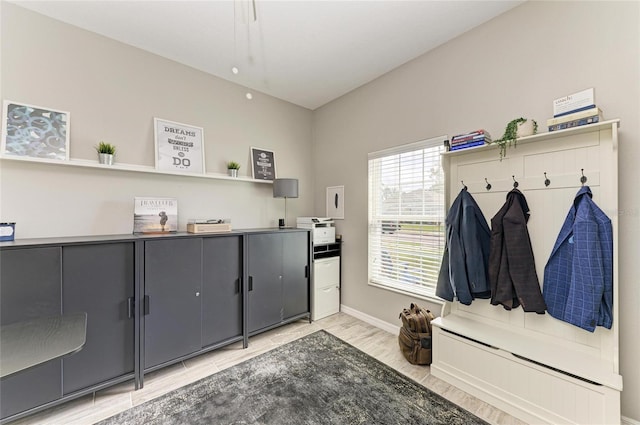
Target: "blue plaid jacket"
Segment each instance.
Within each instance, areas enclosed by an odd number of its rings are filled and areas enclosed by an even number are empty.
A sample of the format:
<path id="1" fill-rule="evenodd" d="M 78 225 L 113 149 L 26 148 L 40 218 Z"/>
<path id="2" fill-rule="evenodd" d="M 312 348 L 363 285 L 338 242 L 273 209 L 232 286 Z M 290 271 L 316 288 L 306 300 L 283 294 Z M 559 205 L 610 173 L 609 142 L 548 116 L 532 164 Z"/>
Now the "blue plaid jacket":
<path id="1" fill-rule="evenodd" d="M 571 208 L 566 218 L 545 269 L 544 278 L 543 293 L 549 314 L 554 317 L 592 332 L 597 325 L 610 329 L 612 325 L 613 283 L 613 249 L 611 221 L 606 215 L 592 200 L 592 194 L 588 186 L 583 186 L 578 192 Z"/>

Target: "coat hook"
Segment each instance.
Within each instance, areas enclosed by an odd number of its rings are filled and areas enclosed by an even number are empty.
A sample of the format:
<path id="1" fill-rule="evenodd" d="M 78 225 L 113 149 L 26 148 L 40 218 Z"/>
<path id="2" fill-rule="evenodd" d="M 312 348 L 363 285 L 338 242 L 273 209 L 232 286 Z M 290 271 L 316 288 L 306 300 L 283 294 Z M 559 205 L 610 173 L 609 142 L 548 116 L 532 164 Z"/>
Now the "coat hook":
<path id="1" fill-rule="evenodd" d="M 461 180 L 461 184 L 462 184 L 464 190 L 468 189 L 466 188 L 468 187 L 464 184 L 463 180 Z"/>
<path id="2" fill-rule="evenodd" d="M 544 174 L 545 178 L 544 183 L 547 188 L 549 186 L 551 182 L 547 177 L 547 173 L 545 171 Z"/>
<path id="3" fill-rule="evenodd" d="M 515 177 L 513 174 L 512 177 L 514 182 L 513 185 L 514 188 L 516 188 L 520 185 L 519 184 L 515 179 Z"/>
<path id="4" fill-rule="evenodd" d="M 491 190 L 492 186 L 488 181 L 486 177 L 485 178 L 485 182 L 487 183 L 486 188 L 487 192 L 489 190 Z"/>
<path id="5" fill-rule="evenodd" d="M 585 186 L 583 185 L 587 182 L 587 178 L 588 177 L 584 176 L 584 169 L 581 169 L 582 177 L 581 175 L 580 181 L 583 186 Z"/>

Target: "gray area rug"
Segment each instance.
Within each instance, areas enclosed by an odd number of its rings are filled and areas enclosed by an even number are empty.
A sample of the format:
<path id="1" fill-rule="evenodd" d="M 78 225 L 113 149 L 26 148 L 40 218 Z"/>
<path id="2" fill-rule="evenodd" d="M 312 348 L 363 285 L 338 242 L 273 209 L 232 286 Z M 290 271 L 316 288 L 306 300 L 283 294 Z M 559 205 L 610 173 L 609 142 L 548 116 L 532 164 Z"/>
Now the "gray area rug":
<path id="1" fill-rule="evenodd" d="M 327 424 L 431 424 L 456 425 L 487 424 L 482 420 L 350 345 L 323 331 L 314 333 L 174 391 L 102 421 L 99 425 L 147 424 L 161 425 L 212 424 L 268 424 L 272 425 Z"/>

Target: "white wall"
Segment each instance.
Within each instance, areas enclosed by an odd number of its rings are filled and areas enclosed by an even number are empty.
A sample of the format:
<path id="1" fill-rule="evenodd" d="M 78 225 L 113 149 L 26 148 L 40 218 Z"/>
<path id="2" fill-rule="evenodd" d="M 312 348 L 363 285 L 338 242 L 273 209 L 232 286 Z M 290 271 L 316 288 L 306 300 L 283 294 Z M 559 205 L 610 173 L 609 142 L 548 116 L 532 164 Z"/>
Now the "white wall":
<path id="1" fill-rule="evenodd" d="M 526 3 L 408 63 L 314 112 L 314 143 L 315 207 L 317 215 L 324 215 L 324 195 L 326 186 L 345 185 L 345 220 L 338 222 L 337 229 L 344 237 L 342 302 L 349 307 L 390 323 L 398 323 L 398 313 L 411 302 L 412 298 L 367 285 L 367 153 L 444 134 L 451 135 L 484 127 L 496 138 L 501 137 L 506 122 L 521 116 L 536 119 L 544 129 L 546 119 L 552 117 L 552 100 L 589 87 L 596 88 L 596 102 L 608 119 L 621 118 L 619 163 L 620 183 L 619 224 L 620 306 L 620 359 L 623 378 L 622 411 L 624 416 L 640 420 L 640 368 L 636 367 L 640 354 L 640 342 L 637 337 L 639 321 L 640 285 L 637 285 L 640 229 L 640 196 L 636 185 L 639 180 L 640 139 L 640 2 L 537 2 Z M 496 212 L 485 212 L 488 220 Z M 434 310 L 438 306 L 421 302 Z"/>
<path id="2" fill-rule="evenodd" d="M 245 88 L 166 59 L 23 9 L 2 1 L 1 53 L 1 98 L 70 112 L 71 120 L 70 154 L 72 158 L 96 160 L 95 146 L 101 139 L 117 145 L 116 162 L 154 167 L 153 117 L 158 117 L 204 128 L 207 172 L 226 173 L 226 161 L 235 160 L 241 164 L 240 175 L 251 175 L 249 150 L 251 146 L 276 151 L 277 176 L 300 178 L 300 198 L 288 201 L 290 224 L 296 215 L 310 215 L 312 210 L 311 135 L 311 111 L 259 93 L 249 102 L 245 97 Z M 277 219 L 284 216 L 284 199 L 273 199 L 271 185 L 233 181 L 48 165 L 2 160 L 0 164 L 0 220 L 17 222 L 17 238 L 78 235 L 131 233 L 133 224 L 133 197 L 138 196 L 176 197 L 179 203 L 179 230 L 185 230 L 188 218 L 230 218 L 234 228 L 269 227 L 277 226 Z"/>

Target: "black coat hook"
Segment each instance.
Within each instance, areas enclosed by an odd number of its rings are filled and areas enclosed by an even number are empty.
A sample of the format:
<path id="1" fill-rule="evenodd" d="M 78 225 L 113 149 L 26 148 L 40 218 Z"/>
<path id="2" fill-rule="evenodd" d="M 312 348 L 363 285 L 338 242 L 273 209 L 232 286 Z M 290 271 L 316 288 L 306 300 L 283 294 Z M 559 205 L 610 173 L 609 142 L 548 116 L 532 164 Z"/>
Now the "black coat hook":
<path id="1" fill-rule="evenodd" d="M 545 171 L 544 174 L 545 178 L 544 183 L 547 188 L 549 186 L 551 182 L 547 177 L 547 173 Z"/>
<path id="2" fill-rule="evenodd" d="M 463 180 L 461 180 L 461 184 L 462 184 L 464 190 L 467 190 L 467 186 L 464 184 Z"/>
<path id="3" fill-rule="evenodd" d="M 491 190 L 492 186 L 487 180 L 486 176 L 485 179 L 486 184 L 487 182 L 486 189 L 487 191 Z"/>
<path id="4" fill-rule="evenodd" d="M 512 177 L 514 182 L 513 184 L 513 188 L 517 188 L 519 185 L 519 183 L 515 180 L 515 176 L 513 174 Z"/>
<path id="5" fill-rule="evenodd" d="M 584 185 L 587 181 L 587 177 L 585 176 L 584 175 L 584 169 L 581 169 L 581 173 L 582 175 L 580 179 L 581 184 L 584 186 Z"/>

